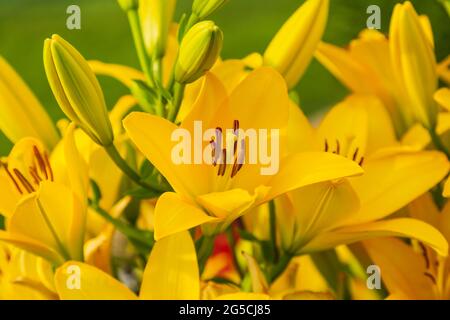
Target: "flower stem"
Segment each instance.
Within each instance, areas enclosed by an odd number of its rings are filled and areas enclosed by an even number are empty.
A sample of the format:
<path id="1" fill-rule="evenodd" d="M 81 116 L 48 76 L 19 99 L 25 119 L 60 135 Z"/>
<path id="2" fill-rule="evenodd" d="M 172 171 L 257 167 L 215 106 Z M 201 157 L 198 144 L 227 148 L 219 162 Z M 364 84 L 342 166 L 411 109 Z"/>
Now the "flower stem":
<path id="1" fill-rule="evenodd" d="M 292 256 L 291 255 L 286 253 L 282 256 L 279 259 L 277 264 L 273 266 L 273 267 L 270 271 L 269 278 L 269 282 L 272 283 L 285 271 L 289 264 L 292 258 Z"/>
<path id="2" fill-rule="evenodd" d="M 440 138 L 436 132 L 434 128 L 428 130 L 432 141 L 436 148 L 440 151 L 446 154 L 449 159 L 450 157 L 450 152 L 442 142 Z"/>
<path id="3" fill-rule="evenodd" d="M 180 109 L 184 94 L 185 85 L 184 84 L 176 83 L 175 85 L 174 92 L 174 96 L 173 103 L 170 109 L 169 108 L 168 120 L 175 122 L 177 116 Z"/>
<path id="4" fill-rule="evenodd" d="M 200 274 L 202 274 L 206 265 L 206 263 L 209 257 L 213 251 L 214 247 L 215 236 L 207 236 L 203 235 L 197 242 L 198 261 Z"/>
<path id="5" fill-rule="evenodd" d="M 245 277 L 239 265 L 238 260 L 235 249 L 236 243 L 235 238 L 234 240 L 233 229 L 231 225 L 227 230 L 226 232 L 228 243 L 231 249 L 233 262 L 237 271 L 241 278 Z"/>
<path id="6" fill-rule="evenodd" d="M 116 148 L 112 143 L 112 145 L 105 147 L 104 147 L 109 156 L 113 161 L 121 170 L 124 173 L 134 182 L 142 187 L 152 191 L 158 192 L 158 190 L 157 190 L 149 184 L 142 181 L 140 176 L 135 172 L 121 156 Z"/>
<path id="7" fill-rule="evenodd" d="M 90 205 L 92 209 L 93 209 L 101 216 L 110 223 L 118 230 L 129 238 L 138 241 L 138 242 L 147 246 L 150 248 L 153 244 L 153 235 L 150 231 L 139 230 L 124 222 L 111 216 L 103 209 L 99 205 L 95 203 L 91 203 Z"/>
<path id="8" fill-rule="evenodd" d="M 149 60 L 146 53 L 145 48 L 140 22 L 139 16 L 137 10 L 129 10 L 127 14 L 136 50 L 141 67 L 146 77 L 148 83 L 151 87 L 155 87 L 155 81 L 152 74 L 150 66 Z"/>

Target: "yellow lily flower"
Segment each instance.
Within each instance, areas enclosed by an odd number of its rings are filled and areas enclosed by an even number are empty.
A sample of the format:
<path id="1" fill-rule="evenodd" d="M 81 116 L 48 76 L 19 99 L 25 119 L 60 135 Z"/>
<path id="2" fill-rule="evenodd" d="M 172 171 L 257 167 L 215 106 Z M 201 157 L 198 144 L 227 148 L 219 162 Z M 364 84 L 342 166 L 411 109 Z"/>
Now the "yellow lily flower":
<path id="1" fill-rule="evenodd" d="M 285 78 L 289 88 L 294 87 L 298 82 L 312 59 L 315 50 L 323 35 L 327 21 L 329 2 L 328 0 L 307 0 L 285 23 L 272 40 L 264 54 L 264 59 L 265 65 L 271 66 L 277 69 Z"/>
<path id="2" fill-rule="evenodd" d="M 426 16 L 418 16 L 411 4 L 408 0 L 403 4 L 397 4 L 391 19 L 389 40 L 381 33 L 375 30 L 365 30 L 360 33 L 359 38 L 350 43 L 348 50 L 329 44 L 321 43 L 316 52 L 316 57 L 332 74 L 352 91 L 356 93 L 368 93 L 377 95 L 383 102 L 388 109 L 394 122 L 397 133 L 402 136 L 417 120 L 428 128 L 432 128 L 436 121 L 437 109 L 435 104 L 432 100 L 433 94 L 437 87 L 437 69 L 433 49 L 433 40 L 431 26 Z"/>
<path id="3" fill-rule="evenodd" d="M 278 172 L 272 176 L 260 174 L 261 164 L 247 164 L 241 165 L 225 162 L 214 166 L 211 148 L 208 164 L 175 164 L 172 159 L 172 150 L 178 144 L 171 139 L 173 133 L 180 128 L 190 133 L 194 133 L 195 122 L 200 120 L 204 128 L 222 128 L 223 132 L 230 127 L 249 129 L 277 129 L 281 131 L 287 126 L 289 107 L 289 99 L 284 81 L 280 75 L 270 68 L 260 68 L 252 73 L 228 96 L 221 82 L 211 74 L 207 74 L 200 94 L 193 109 L 179 127 L 168 121 L 152 115 L 140 113 L 133 113 L 124 120 L 124 126 L 129 136 L 139 149 L 167 179 L 177 193 L 167 192 L 159 198 L 155 211 L 155 239 L 157 240 L 174 233 L 201 225 L 207 234 L 219 232 L 250 209 L 292 189 L 324 181 L 361 174 L 362 170 L 356 163 L 342 157 L 323 152 L 301 153 L 281 157 Z M 202 142 L 202 149 L 211 146 L 211 142 Z M 284 146 L 280 145 L 280 155 L 284 155 Z M 154 134 L 157 129 L 158 135 Z"/>
<path id="4" fill-rule="evenodd" d="M 382 279 L 390 294 L 389 299 L 450 299 L 450 266 L 448 257 L 439 256 L 435 253 L 427 246 L 420 242 L 413 246 L 396 239 L 385 238 L 372 241 L 365 241 L 364 245 L 368 253 L 373 260 L 382 270 Z M 427 222 L 441 231 L 448 241 L 450 241 L 450 231 L 449 227 L 450 215 L 450 202 L 447 203 L 441 213 L 436 207 L 430 195 L 426 194 L 410 204 L 409 211 L 412 216 Z"/>
<path id="5" fill-rule="evenodd" d="M 0 300 L 15 300 L 56 299 L 57 297 L 53 282 L 53 273 L 51 265 L 46 261 L 27 252 L 14 247 L 10 245 L 0 244 Z"/>
<path id="6" fill-rule="evenodd" d="M 60 144 L 55 147 L 55 152 L 50 156 L 40 141 L 33 138 L 25 138 L 17 142 L 6 159 L 1 161 L 0 172 L 0 185 L 2 188 L 2 192 L 0 204 L 0 212 L 7 217 L 11 217 L 17 205 L 27 194 L 31 194 L 38 190 L 41 183 L 47 181 L 53 181 L 62 182 L 73 189 L 81 201 L 86 199 L 88 179 L 86 163 L 80 157 L 77 147 L 74 140 L 74 127 L 70 126 Z M 55 161 L 53 155 L 55 153 L 61 153 L 60 161 Z"/>
<path id="7" fill-rule="evenodd" d="M 200 279 L 195 248 L 192 238 L 188 232 L 181 232 L 167 237 L 157 242 L 151 253 L 145 269 L 139 295 L 134 293 L 124 285 L 99 269 L 86 264 L 74 261 L 70 261 L 57 269 L 55 276 L 55 285 L 60 298 L 64 300 L 87 300 L 91 299 L 100 300 L 134 300 L 138 299 L 147 300 L 169 300 L 173 299 L 182 300 L 198 300 L 201 295 Z M 247 293 L 233 293 L 220 296 L 217 298 L 232 299 L 254 299 L 267 298 L 266 295 Z M 73 274 L 74 267 L 78 268 L 80 279 L 79 288 L 71 288 L 67 286 Z M 167 251 L 174 254 L 167 255 Z"/>
<path id="8" fill-rule="evenodd" d="M 8 219 L 6 231 L 0 231 L 0 240 L 13 244 L 18 247 L 42 257 L 58 265 L 69 259 L 83 260 L 83 247 L 84 237 L 85 211 L 77 195 L 65 186 L 54 182 L 45 181 L 40 183 L 39 188 L 36 192 L 30 194 L 20 201 L 15 210 L 12 216 Z"/>
<path id="9" fill-rule="evenodd" d="M 448 172 L 449 164 L 445 154 L 433 151 L 420 151 L 398 146 L 390 119 L 382 104 L 373 96 L 353 95 L 334 107 L 325 117 L 315 133 L 316 147 L 345 156 L 362 165 L 365 173 L 359 177 L 331 180 L 300 188 L 276 200 L 278 228 L 283 249 L 295 255 L 332 248 L 338 245 L 356 242 L 367 238 L 391 235 L 419 239 L 443 255 L 447 254 L 448 244 L 441 234 L 431 226 L 419 220 L 407 218 L 389 219 L 381 220 L 403 207 L 441 181 Z M 298 126 L 304 126 L 302 121 Z"/>
<path id="10" fill-rule="evenodd" d="M 8 242 L 45 258 L 52 262 L 57 264 L 71 258 L 81 260 L 83 256 L 84 227 L 85 221 L 88 177 L 86 167 L 77 150 L 73 135 L 74 127 L 70 126 L 64 138 L 64 150 L 66 158 L 67 178 L 69 182 L 67 185 L 56 182 L 59 178 L 55 177 L 53 169 L 48 157 L 41 144 L 34 138 L 25 138 L 15 145 L 6 163 L 2 162 L 2 166 L 0 178 L 1 184 L 5 187 L 2 191 L 2 212 L 7 218 L 7 231 L 0 231 L 0 240 Z"/>
<path id="11" fill-rule="evenodd" d="M 3 131 L 7 138 L 14 143 L 25 137 L 33 137 L 41 140 L 50 151 L 53 148 L 59 139 L 58 134 L 50 118 L 43 107 L 33 93 L 26 84 L 1 55 L 0 58 L 0 130 Z"/>
<path id="12" fill-rule="evenodd" d="M 444 148 L 450 149 L 450 139 L 449 141 L 450 133 L 450 89 L 446 88 L 441 88 L 434 94 L 434 98 L 437 104 L 441 106 L 445 111 L 438 114 L 436 130 L 436 133 L 442 142 Z M 402 138 L 402 144 L 416 148 L 419 150 L 427 148 L 431 144 L 432 140 L 428 131 L 419 124 L 417 124 L 410 129 Z M 450 179 L 447 179 L 444 185 L 443 192 L 443 197 L 450 197 Z"/>
<path id="13" fill-rule="evenodd" d="M 433 99 L 433 95 L 437 88 L 438 81 L 437 72 L 437 67 L 434 52 L 434 45 L 430 39 L 431 32 L 429 28 L 424 28 L 420 18 L 409 1 L 404 2 L 406 3 L 396 5 L 392 14 L 389 37 L 391 42 L 390 51 L 393 70 L 400 89 L 403 91 L 408 99 L 408 106 L 403 106 L 403 108 L 409 107 L 415 119 L 421 123 L 427 128 L 434 129 L 436 123 L 437 107 Z"/>

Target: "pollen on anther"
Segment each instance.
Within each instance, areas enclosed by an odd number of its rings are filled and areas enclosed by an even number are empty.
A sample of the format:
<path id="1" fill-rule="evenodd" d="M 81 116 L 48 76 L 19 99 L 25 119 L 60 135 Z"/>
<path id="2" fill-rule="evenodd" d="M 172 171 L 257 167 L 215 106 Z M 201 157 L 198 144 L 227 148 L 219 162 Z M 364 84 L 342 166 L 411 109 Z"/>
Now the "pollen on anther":
<path id="1" fill-rule="evenodd" d="M 356 161 L 357 156 L 359 151 L 359 147 L 358 149 L 357 147 L 353 155 L 352 160 L 355 161 Z"/>
<path id="2" fill-rule="evenodd" d="M 364 162 L 364 157 L 361 157 L 361 158 L 358 164 L 360 165 L 358 166 L 362 166 Z"/>

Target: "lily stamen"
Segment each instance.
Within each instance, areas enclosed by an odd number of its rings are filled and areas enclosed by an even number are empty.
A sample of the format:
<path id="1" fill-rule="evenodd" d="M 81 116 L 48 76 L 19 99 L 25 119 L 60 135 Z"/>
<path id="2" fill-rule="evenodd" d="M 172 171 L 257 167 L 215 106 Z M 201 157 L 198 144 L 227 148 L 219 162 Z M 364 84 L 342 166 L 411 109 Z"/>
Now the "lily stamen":
<path id="1" fill-rule="evenodd" d="M 13 171 L 16 176 L 21 183 L 22 185 L 27 191 L 29 193 L 35 192 L 35 190 L 32 185 L 18 169 L 14 168 Z"/>
<path id="2" fill-rule="evenodd" d="M 227 161 L 229 155 L 226 148 L 222 149 L 221 154 L 216 153 L 217 146 L 219 142 L 222 138 L 222 128 L 216 126 L 216 136 L 211 136 L 210 142 L 212 149 L 211 153 L 213 160 L 213 166 L 217 166 L 217 162 L 219 159 L 220 164 L 218 169 L 217 176 L 224 176 L 228 165 L 231 165 L 231 160 Z M 231 171 L 230 177 L 233 178 L 240 170 L 243 166 L 243 162 L 245 154 L 245 141 L 241 139 L 242 148 L 243 152 L 238 152 L 239 132 L 240 125 L 239 124 L 239 120 L 233 120 L 233 129 L 234 139 L 230 157 L 230 159 L 233 158 L 233 165 Z"/>
<path id="3" fill-rule="evenodd" d="M 8 167 L 7 163 L 2 163 L 4 162 L 0 161 L 1 166 L 5 169 L 5 171 L 10 179 L 13 183 L 20 194 L 23 194 L 23 192 L 20 187 L 18 183 L 15 179 L 14 177 L 9 170 Z"/>

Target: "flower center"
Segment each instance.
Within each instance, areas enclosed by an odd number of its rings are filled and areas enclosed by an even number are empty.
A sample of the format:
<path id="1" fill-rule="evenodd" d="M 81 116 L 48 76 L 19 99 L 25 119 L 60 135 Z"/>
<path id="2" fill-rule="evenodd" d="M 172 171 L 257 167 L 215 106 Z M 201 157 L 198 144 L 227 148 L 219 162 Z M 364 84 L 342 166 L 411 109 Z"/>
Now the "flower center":
<path id="1" fill-rule="evenodd" d="M 243 167 L 245 156 L 245 140 L 239 136 L 239 121 L 234 119 L 233 128 L 233 133 L 231 136 L 227 134 L 225 136 L 225 147 L 221 148 L 223 132 L 222 128 L 217 127 L 215 131 L 215 135 L 211 137 L 210 143 L 211 147 L 212 164 L 215 168 L 218 164 L 217 176 L 222 177 L 226 176 L 227 171 L 229 178 L 233 178 Z"/>
<path id="2" fill-rule="evenodd" d="M 347 147 L 345 151 L 344 149 L 343 151 L 342 144 L 339 140 L 340 139 L 336 139 L 334 144 L 330 144 L 326 138 L 324 141 L 324 150 L 325 152 L 329 152 L 346 157 L 353 160 L 354 162 L 358 163 L 358 165 L 362 166 L 364 161 L 364 156 L 360 154 L 360 148 L 358 147 Z M 351 142 L 347 145 L 351 146 Z"/>
<path id="3" fill-rule="evenodd" d="M 22 194 L 35 192 L 41 181 L 54 181 L 53 171 L 50 164 L 48 156 L 46 152 L 40 152 L 37 146 L 33 146 L 32 151 L 32 164 L 28 168 L 28 172 L 23 172 L 16 168 L 10 168 L 8 163 L 0 162 L 0 166 L 3 167 L 8 176 L 13 183 L 18 192 Z"/>

